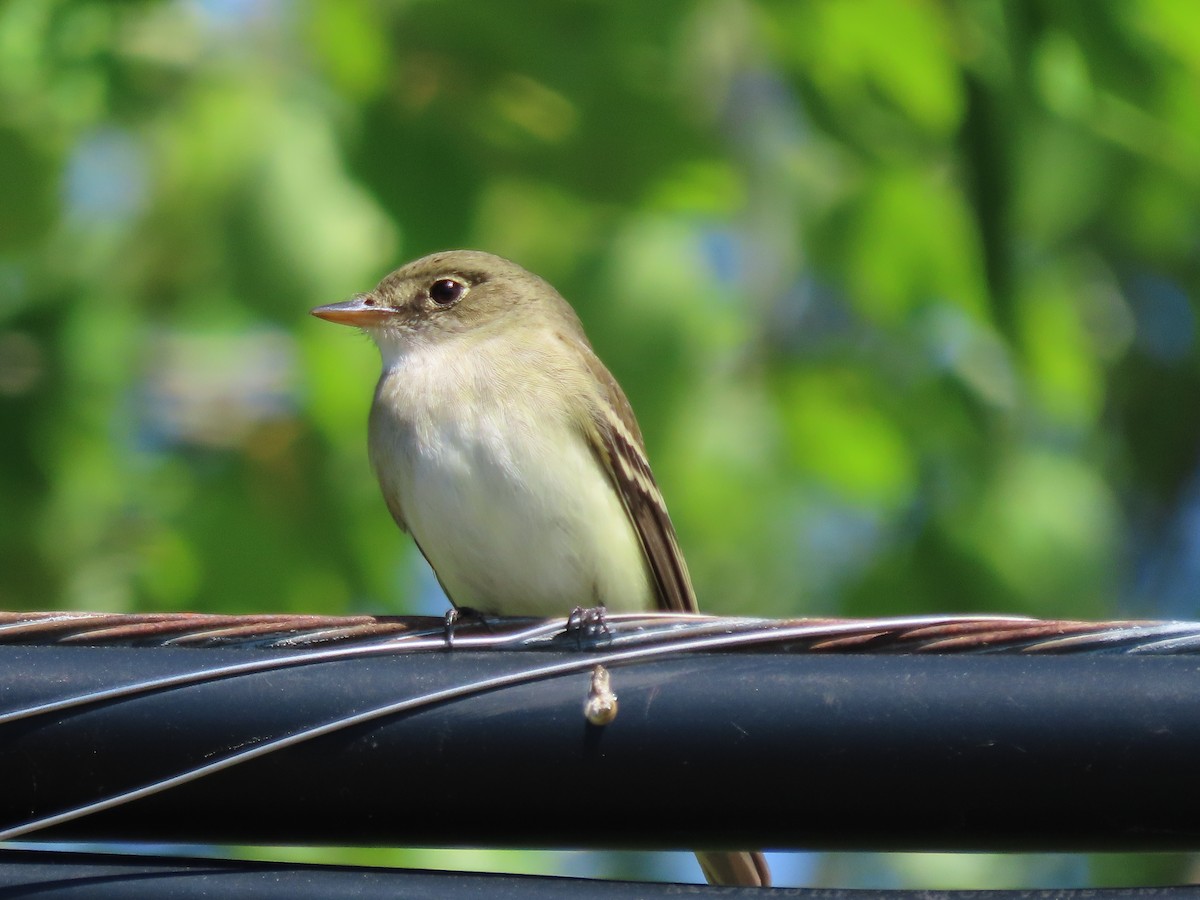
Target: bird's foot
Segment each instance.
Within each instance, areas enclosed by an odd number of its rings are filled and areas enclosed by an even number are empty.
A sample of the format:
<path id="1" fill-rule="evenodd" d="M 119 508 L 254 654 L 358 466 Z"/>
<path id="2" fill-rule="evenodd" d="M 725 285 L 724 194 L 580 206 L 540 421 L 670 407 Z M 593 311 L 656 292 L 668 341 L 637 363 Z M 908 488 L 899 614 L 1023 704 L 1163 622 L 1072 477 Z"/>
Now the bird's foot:
<path id="1" fill-rule="evenodd" d="M 565 630 L 567 634 L 574 634 L 579 647 L 582 647 L 585 639 L 592 641 L 602 638 L 611 637 L 611 632 L 606 621 L 607 609 L 603 606 L 587 607 L 576 607 L 568 617 Z"/>
<path id="2" fill-rule="evenodd" d="M 481 625 L 491 634 L 493 630 L 491 623 L 483 613 L 471 607 L 464 606 L 462 607 L 453 607 L 446 612 L 444 619 L 444 641 L 447 649 L 453 649 L 456 630 L 467 620 L 474 620 L 475 624 Z"/>

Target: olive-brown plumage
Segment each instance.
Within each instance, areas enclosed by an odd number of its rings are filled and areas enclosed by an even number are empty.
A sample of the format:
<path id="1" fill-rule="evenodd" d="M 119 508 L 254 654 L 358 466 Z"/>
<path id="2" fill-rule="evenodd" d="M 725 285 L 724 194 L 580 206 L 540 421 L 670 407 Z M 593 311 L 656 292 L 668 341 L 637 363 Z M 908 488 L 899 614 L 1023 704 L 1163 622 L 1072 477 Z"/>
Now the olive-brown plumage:
<path id="1" fill-rule="evenodd" d="M 557 615 L 578 607 L 603 606 L 615 610 L 659 609 L 683 612 L 697 611 L 694 593 L 669 515 L 648 463 L 640 431 L 624 392 L 595 354 L 572 307 L 548 283 L 512 262 L 483 252 L 459 250 L 428 255 L 391 273 L 372 291 L 312 311 L 321 318 L 363 328 L 378 345 L 384 363 L 369 421 L 369 454 L 391 515 L 414 539 L 454 604 L 507 615 Z M 708 880 L 725 884 L 769 883 L 769 873 L 758 853 L 698 853 Z"/>

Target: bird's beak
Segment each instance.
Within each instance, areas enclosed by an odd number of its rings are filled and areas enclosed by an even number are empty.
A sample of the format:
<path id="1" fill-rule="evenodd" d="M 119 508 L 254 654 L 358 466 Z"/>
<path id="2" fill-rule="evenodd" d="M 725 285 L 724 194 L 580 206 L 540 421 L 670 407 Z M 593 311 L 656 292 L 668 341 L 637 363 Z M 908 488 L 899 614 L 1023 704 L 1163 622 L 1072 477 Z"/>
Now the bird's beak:
<path id="1" fill-rule="evenodd" d="M 382 305 L 373 293 L 359 294 L 344 302 L 321 306 L 310 311 L 312 315 L 331 322 L 359 327 L 367 327 L 379 324 L 394 314 L 394 309 Z"/>

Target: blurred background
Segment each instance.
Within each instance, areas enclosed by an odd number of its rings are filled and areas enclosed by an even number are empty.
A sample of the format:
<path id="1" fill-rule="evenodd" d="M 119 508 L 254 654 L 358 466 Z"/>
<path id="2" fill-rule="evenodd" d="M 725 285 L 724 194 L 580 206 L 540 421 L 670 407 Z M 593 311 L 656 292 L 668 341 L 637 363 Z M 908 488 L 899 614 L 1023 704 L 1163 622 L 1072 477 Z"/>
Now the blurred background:
<path id="1" fill-rule="evenodd" d="M 380 361 L 368 339 L 308 317 L 309 308 L 367 289 L 400 263 L 440 248 L 473 247 L 507 255 L 552 281 L 572 303 L 636 409 L 705 609 L 776 616 L 981 611 L 1081 617 L 1200 617 L 1200 357 L 1196 347 L 1200 246 L 1200 18 L 1190 0 L 808 0 L 421 2 L 367 0 L 3 0 L 0 20 L 0 608 L 31 609 L 439 613 L 446 605 L 421 559 L 388 517 L 366 459 L 365 420 Z M 1148 883 L 1189 877 L 1187 858 L 792 855 L 774 857 L 779 882 L 851 886 L 989 887 Z M 687 855 L 468 854 L 296 850 L 307 859 L 699 879 Z"/>

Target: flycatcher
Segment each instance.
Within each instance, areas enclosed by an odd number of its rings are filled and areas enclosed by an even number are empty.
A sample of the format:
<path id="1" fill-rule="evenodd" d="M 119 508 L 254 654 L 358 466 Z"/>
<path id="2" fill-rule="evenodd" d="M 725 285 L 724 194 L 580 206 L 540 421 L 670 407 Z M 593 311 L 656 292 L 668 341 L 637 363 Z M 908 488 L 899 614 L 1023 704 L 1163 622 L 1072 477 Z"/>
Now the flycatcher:
<path id="1" fill-rule="evenodd" d="M 624 393 L 592 349 L 575 312 L 550 284 L 506 259 L 478 251 L 447 251 L 416 260 L 388 275 L 373 290 L 311 312 L 324 320 L 362 328 L 380 348 L 383 366 L 369 418 L 369 455 L 390 512 L 401 529 L 410 533 L 453 604 L 496 614 L 553 616 L 577 607 L 695 612 L 697 606 L 688 571 L 665 505 L 646 458 L 641 433 Z M 714 884 L 769 884 L 769 872 L 760 853 L 698 852 L 706 878 Z"/>

